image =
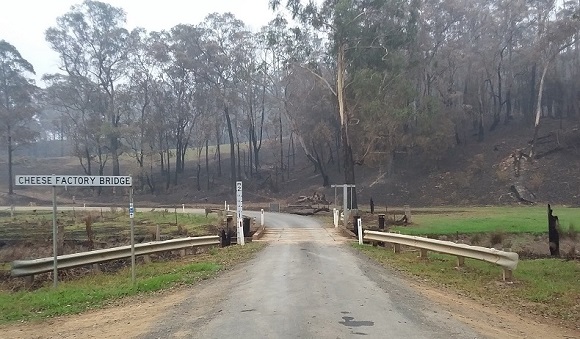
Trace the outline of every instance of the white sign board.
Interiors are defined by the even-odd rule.
[[[132,186],[132,176],[98,176],[76,175],[17,175],[15,178],[15,185],[40,186]]]
[[[244,245],[243,219],[242,208],[242,182],[237,180],[236,185],[236,189],[237,211],[237,224],[238,230],[237,234],[238,244],[243,245]]]
[[[241,181],[237,181],[236,184],[236,192],[237,212],[237,219],[240,220],[242,219],[242,183]]]
[[[129,215],[132,220],[134,217],[134,207],[133,203],[130,203],[129,210]]]

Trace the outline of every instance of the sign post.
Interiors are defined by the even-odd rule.
[[[52,190],[53,212],[53,249],[53,286],[55,289],[58,285],[58,278],[57,257],[57,222],[56,217],[57,213],[56,194],[56,187],[52,185]]]
[[[57,225],[56,214],[57,216],[56,189],[57,186],[63,187],[74,186],[86,186],[90,187],[97,186],[126,186],[131,187],[130,194],[131,241],[132,245],[132,259],[133,283],[134,281],[134,248],[133,215],[132,176],[98,176],[76,175],[56,175],[15,175],[15,185],[20,186],[52,186],[53,214],[53,254],[54,258],[53,269],[53,286],[58,287],[58,276]]]
[[[242,207],[242,181],[237,181],[236,184],[236,189],[237,211],[237,243],[241,245],[244,245],[244,237]]]
[[[136,284],[135,283],[135,253],[134,230],[134,215],[133,192],[133,187],[130,187],[130,194],[129,198],[130,202],[129,207],[130,227],[131,255],[131,269],[132,285]]]

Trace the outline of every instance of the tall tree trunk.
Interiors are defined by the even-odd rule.
[[[167,133],[165,136],[165,144],[167,157],[166,164],[166,190],[168,190],[170,186],[171,180],[170,158],[170,152],[168,138]]]
[[[224,114],[225,114],[228,131],[230,142],[230,171],[231,169],[230,178],[231,188],[235,190],[235,184],[237,176],[236,175],[236,169],[235,146],[235,142],[232,127],[228,106],[225,106],[224,110]]]
[[[535,119],[534,134],[529,157],[533,159],[538,133],[541,114],[541,109],[542,105],[541,105],[543,90],[545,76],[550,62],[546,62],[543,69],[538,90],[536,108]]]
[[[118,153],[119,145],[119,141],[117,137],[113,136],[110,141],[111,145],[111,149],[113,166],[113,175],[115,176],[119,176],[120,174],[119,154]],[[116,128],[116,126],[113,127]]]
[[[345,92],[345,71],[346,73],[345,54],[346,44],[341,44],[339,47],[337,59],[337,95],[341,127],[341,133],[343,153],[344,172],[345,184],[355,184],[355,178],[353,154],[348,135],[348,122],[346,112],[344,92]],[[351,189],[349,188],[348,196],[349,202],[348,206],[349,206],[353,209],[358,209],[357,202],[356,188]],[[352,201],[349,200],[352,195]]]
[[[8,179],[9,185],[9,195],[11,195],[14,193],[13,182],[13,158],[12,160],[13,152],[12,142],[11,129],[9,125],[8,127],[8,132],[7,130],[8,136],[8,171],[9,181]]]
[[[207,188],[208,192],[210,188],[210,184],[209,165],[209,161],[208,157],[209,153],[208,147],[209,149],[209,140],[210,139],[206,138],[205,145],[205,164],[206,170],[207,184]]]
[[[280,148],[280,169],[283,174],[284,166],[284,158],[283,141],[282,132],[283,134],[282,121],[282,114],[280,111],[279,120],[279,134],[280,140],[279,138]]]
[[[527,121],[533,121],[535,105],[534,107],[534,100],[536,93],[536,73],[537,65],[535,62],[532,67],[530,83],[529,102],[528,100],[527,108],[528,108],[526,113]]]
[[[222,175],[221,156],[221,151],[220,146],[221,140],[221,136],[218,130],[220,129],[217,126],[216,128],[216,145],[217,149],[216,149],[218,160],[218,177],[221,177]]]

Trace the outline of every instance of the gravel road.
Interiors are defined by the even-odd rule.
[[[356,253],[333,228],[324,228],[313,218],[290,215],[265,213],[267,230],[263,240],[269,242],[269,246],[252,261],[213,281],[209,287],[194,291],[167,312],[151,320],[151,328],[139,338],[348,338],[365,336],[369,338],[475,338],[482,337],[462,323],[453,320],[449,314],[428,301],[406,286],[405,282]],[[259,218],[259,213],[248,212],[251,216]]]

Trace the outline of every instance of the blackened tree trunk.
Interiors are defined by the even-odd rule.
[[[206,139],[205,144],[205,165],[206,169],[207,185],[207,190],[209,191],[210,187],[210,183],[209,166],[208,154],[209,152],[208,148],[209,146],[209,141],[210,140]]]
[[[226,119],[228,131],[230,142],[230,167],[231,172],[230,176],[231,186],[233,190],[235,187],[235,182],[237,177],[236,174],[236,167],[235,146],[235,142],[232,127],[228,106],[225,105],[224,112]]]
[[[549,247],[551,256],[560,257],[559,246],[559,221],[557,216],[553,215],[553,211],[548,203],[548,215],[549,237]]]

